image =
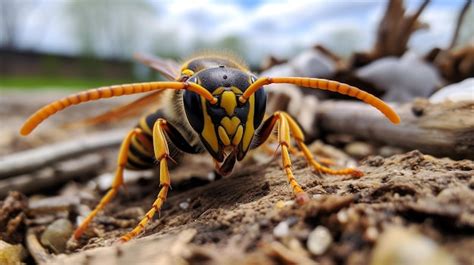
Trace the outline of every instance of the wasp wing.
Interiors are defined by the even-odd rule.
[[[87,118],[78,122],[72,123],[68,123],[62,126],[65,128],[74,128],[78,127],[94,125],[107,123],[119,120],[127,119],[135,117],[142,114],[147,111],[153,107],[155,111],[157,106],[160,102],[162,94],[165,90],[158,90],[147,95],[139,98],[132,102],[124,105],[121,105],[105,112],[97,116]]]
[[[158,103],[160,95],[164,90],[156,91],[148,95],[142,97],[130,103],[116,107],[99,115],[76,122],[73,124],[67,124],[62,127],[71,128],[81,126],[96,125],[102,123],[106,123],[122,119],[132,118],[141,114],[154,105]],[[179,77],[180,69],[179,65],[176,61],[169,59],[165,59],[146,54],[139,53],[135,53],[133,58],[157,71],[169,80],[175,80]]]
[[[175,61],[170,59],[165,59],[146,54],[138,53],[134,53],[134,59],[144,64],[157,71],[165,77],[170,80],[175,80],[179,77],[180,73],[180,68],[179,64]]]

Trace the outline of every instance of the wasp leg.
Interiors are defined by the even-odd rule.
[[[278,124],[277,130],[278,134],[278,142],[281,147],[281,151],[282,161],[283,168],[287,176],[289,182],[296,197],[296,201],[301,204],[309,200],[308,196],[297,182],[292,171],[291,167],[290,150],[291,146],[290,135],[290,131],[288,122],[284,115],[280,112],[276,112],[264,122],[256,132],[255,136],[255,140],[252,144],[252,148],[256,148],[265,142],[270,136],[275,126]]]
[[[156,160],[160,162],[160,184],[161,188],[159,193],[155,201],[153,202],[152,207],[146,214],[145,216],[133,230],[122,236],[120,240],[124,242],[128,241],[138,235],[142,231],[143,231],[146,225],[161,208],[165,201],[170,187],[170,178],[168,168],[168,159],[171,159],[167,141],[166,142],[165,133],[169,128],[166,120],[160,118],[155,122],[153,129],[153,143],[155,156]]]
[[[285,118],[288,122],[292,134],[296,141],[298,146],[302,152],[307,161],[316,171],[332,175],[351,175],[355,177],[359,177],[364,176],[362,172],[356,169],[352,168],[348,168],[336,170],[331,169],[322,165],[316,161],[307,146],[304,142],[304,135],[301,129],[293,118],[288,114],[284,112],[280,112]]]
[[[123,183],[123,172],[125,167],[127,163],[127,159],[131,140],[134,135],[141,134],[143,130],[136,128],[127,134],[121,145],[118,157],[118,164],[113,182],[111,189],[107,193],[101,200],[95,208],[83,221],[75,231],[73,237],[78,240],[87,228],[89,224],[99,211],[103,209],[107,203],[109,203],[113,197],[117,194],[118,190]]]

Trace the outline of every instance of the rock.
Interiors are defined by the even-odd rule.
[[[439,103],[447,101],[457,102],[462,101],[474,101],[474,78],[468,78],[461,82],[449,85],[444,87],[432,95],[428,100],[432,103]]]
[[[386,230],[378,239],[374,250],[372,254],[371,265],[403,265],[407,264],[428,265],[453,265],[458,264],[454,258],[447,252],[439,247],[437,243],[426,237],[417,233],[401,227],[391,227]]]
[[[184,210],[185,210],[189,208],[189,203],[188,201],[184,201],[184,202],[179,203],[179,207]]]
[[[398,147],[388,146],[384,146],[380,148],[379,148],[378,152],[380,156],[385,157],[389,157],[394,155],[403,153],[403,149],[402,149]]]
[[[329,78],[335,73],[336,69],[336,63],[329,57],[320,51],[312,49],[311,50],[307,50],[301,53],[295,57],[287,63],[281,64],[276,65],[262,72],[260,76],[268,76],[272,77],[281,76],[293,76],[308,77]]]
[[[70,221],[66,219],[58,219],[48,226],[41,236],[41,243],[45,246],[49,247],[56,253],[63,253],[66,248],[66,244],[73,231],[73,227]]]
[[[281,238],[287,236],[289,233],[289,226],[288,222],[284,221],[282,221],[275,227],[273,231],[273,235],[278,238]]]
[[[14,265],[21,264],[24,252],[23,247],[20,245],[12,245],[0,240],[0,264],[5,265]]]
[[[352,142],[345,147],[345,151],[350,155],[354,157],[359,159],[365,157],[374,153],[372,146],[364,142]]]
[[[318,226],[309,234],[307,242],[307,247],[310,252],[315,255],[320,255],[326,252],[326,251],[332,243],[333,239],[331,234],[327,228],[323,226]]]
[[[402,102],[407,102],[416,97],[429,97],[441,84],[442,80],[436,68],[423,60],[412,53],[406,53],[403,57],[399,58],[393,57],[385,57],[357,70],[356,74],[359,78],[372,83],[385,92],[383,99],[387,101]]]
[[[303,52],[292,59],[289,63],[295,71],[295,76],[308,77],[328,78],[332,76],[336,70],[336,65],[334,61],[330,58],[321,52],[315,49],[311,49]]]

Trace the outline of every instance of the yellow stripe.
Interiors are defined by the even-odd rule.
[[[139,124],[140,128],[144,130],[147,134],[152,135],[152,131],[151,128],[149,128],[146,122],[146,120],[147,116],[145,116],[140,119]]]
[[[235,147],[236,146],[241,142],[243,133],[243,126],[241,125],[240,124],[235,135],[232,141],[232,143]]]
[[[128,159],[129,159],[138,164],[145,166],[149,166],[150,165],[146,162],[142,161],[139,157],[135,156],[132,152],[128,152]]]
[[[248,148],[250,144],[252,138],[254,134],[254,114],[255,116],[254,110],[255,106],[254,101],[254,95],[252,95],[249,99],[249,113],[248,113],[246,125],[243,138],[243,143],[242,147],[245,152]]]
[[[225,117],[221,120],[221,124],[225,129],[227,132],[227,134],[231,136],[234,135],[238,125],[242,122],[240,120],[238,117],[234,116],[231,120],[229,117]]]
[[[207,102],[205,98],[201,96],[201,103],[204,116],[204,127],[202,132],[201,133],[202,136],[209,145],[210,145],[214,152],[218,153],[218,141],[214,125],[209,115],[208,115],[205,102]]]
[[[231,116],[234,112],[235,108],[237,105],[237,101],[236,96],[233,92],[229,91],[225,91],[224,93],[223,91],[221,98],[220,107],[224,108],[228,116]]]
[[[224,128],[221,126],[219,126],[218,129],[219,138],[220,138],[223,144],[227,146],[230,145],[230,141],[229,137],[226,132]]]
[[[133,137],[131,141],[131,145],[137,149],[143,154],[148,155],[151,157],[152,157],[155,155],[152,153],[148,150],[144,148],[142,144],[138,141],[137,137]]]

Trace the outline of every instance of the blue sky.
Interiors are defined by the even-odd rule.
[[[224,38],[231,36],[241,38],[247,56],[257,61],[268,54],[272,54],[282,57],[288,56],[317,43],[322,44],[338,52],[346,55],[355,50],[365,50],[370,48],[373,43],[378,23],[385,9],[386,1],[330,1],[322,0],[278,1],[260,0],[256,1],[246,0],[227,1],[209,0],[193,0],[159,1],[147,0],[150,4],[151,10],[145,14],[135,14],[132,7],[129,12],[116,15],[116,19],[130,21],[125,23],[139,25],[133,32],[133,50],[123,52],[131,55],[134,51],[155,52],[160,50],[177,52],[183,55],[191,53],[198,42],[202,46],[218,42]],[[64,6],[71,1],[65,0],[42,0],[40,5],[30,11],[20,28],[18,43],[20,47],[58,53],[76,54],[81,52],[81,47],[67,16],[64,12]],[[410,42],[414,50],[423,53],[436,46],[443,47],[447,45],[452,35],[457,14],[464,2],[463,0],[438,0],[431,3],[421,16],[421,21],[429,23],[430,29],[420,31],[414,35]],[[102,56],[109,56],[111,48],[107,41],[97,38],[97,53]],[[421,1],[405,1],[409,12],[414,10],[420,5]],[[126,6],[132,2],[125,0],[114,1]],[[94,0],[82,0],[90,2],[90,8],[94,8]],[[34,0],[21,0],[26,2]]]

